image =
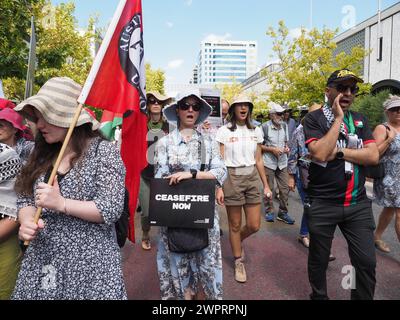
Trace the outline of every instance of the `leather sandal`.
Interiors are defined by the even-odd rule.
[[[310,241],[308,237],[309,236],[299,236],[298,238],[298,242],[302,244],[304,247],[309,248],[309,245]]]
[[[382,240],[375,240],[375,247],[379,250],[383,252],[388,253],[390,252],[390,249],[388,245]]]
[[[151,250],[151,244],[150,239],[142,239],[142,244],[141,242],[142,248],[142,249],[147,251]]]

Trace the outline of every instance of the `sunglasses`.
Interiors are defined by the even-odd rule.
[[[340,84],[338,84],[334,86],[334,87],[338,92],[343,93],[350,89],[352,95],[359,93],[359,87],[355,85],[353,86],[346,85]]]
[[[280,112],[275,114],[278,116],[283,116],[285,114],[281,112]]]
[[[148,99],[148,103],[150,104],[157,105],[163,105],[161,104],[163,103],[158,100],[152,97]]]
[[[179,109],[183,110],[184,111],[190,110],[189,109],[191,106],[193,110],[193,111],[197,112],[200,111],[201,107],[202,106],[198,103],[191,104],[186,102],[185,103],[181,103],[178,105]]]
[[[398,113],[400,112],[400,107],[392,107],[394,108],[390,108],[388,111],[395,113],[395,112]]]

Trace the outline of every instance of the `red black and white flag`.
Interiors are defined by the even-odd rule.
[[[146,138],[147,130],[145,79],[142,9],[141,0],[121,0],[95,60],[78,101],[79,103],[106,110],[118,114],[123,114],[121,155],[126,168],[126,186],[130,196],[129,206],[131,214],[129,238],[134,243],[134,216],[136,208],[140,181],[140,174],[147,164],[146,156],[147,146]]]

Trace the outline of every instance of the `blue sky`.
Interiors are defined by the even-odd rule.
[[[252,40],[258,42],[258,66],[263,65],[273,60],[270,56],[272,47],[271,40],[265,33],[269,26],[276,27],[279,20],[284,20],[289,29],[295,34],[299,27],[309,28],[312,22],[313,27],[321,28],[325,26],[332,29],[339,28],[339,32],[345,31],[353,21],[357,24],[376,14],[378,6],[378,0],[334,0],[330,1],[322,0],[251,0],[142,0],[144,25],[145,60],[150,62],[153,68],[162,68],[166,73],[167,81],[173,83],[188,83],[199,51],[200,42],[208,37],[235,40]],[[75,15],[81,27],[86,27],[89,17],[97,14],[99,18],[99,26],[104,27],[110,21],[117,6],[119,0],[74,0],[76,6]],[[398,2],[398,0],[381,0],[383,9],[387,8]],[[52,0],[53,4],[72,1],[64,0]]]

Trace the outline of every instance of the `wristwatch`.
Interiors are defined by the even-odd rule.
[[[336,154],[336,159],[341,160],[345,159],[344,158],[344,153],[342,149],[343,148],[338,148],[338,150]]]
[[[190,171],[192,175],[192,178],[195,179],[196,179],[198,171],[194,169],[191,169]]]

